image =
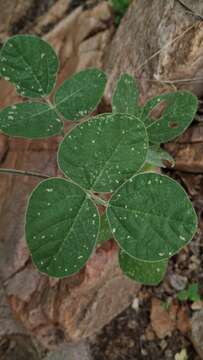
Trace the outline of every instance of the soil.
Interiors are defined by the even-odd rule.
[[[200,360],[200,359],[195,352],[191,342],[184,336],[176,330],[172,336],[161,340],[157,338],[153,340],[147,338],[146,331],[150,323],[150,299],[146,301],[143,301],[139,308],[139,312],[136,312],[131,306],[103,329],[102,333],[98,335],[91,348],[93,360],[139,360],[143,359],[152,360],[170,360],[174,359],[174,355],[178,353],[183,349],[187,349],[188,359],[191,360]]]

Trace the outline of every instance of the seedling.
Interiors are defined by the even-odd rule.
[[[61,278],[79,272],[91,256],[97,244],[113,236],[120,249],[119,260],[122,271],[133,280],[152,285],[158,284],[164,276],[169,258],[178,252],[192,239],[197,227],[197,217],[185,190],[175,181],[167,176],[151,171],[154,167],[164,165],[165,160],[173,162],[170,156],[160,148],[160,144],[178,136],[191,124],[197,109],[197,99],[190,92],[182,91],[160,95],[150,100],[141,108],[138,103],[139,95],[138,86],[134,78],[127,74],[123,74],[117,83],[112,101],[112,113],[91,116],[103,96],[107,76],[99,69],[88,69],[80,72],[65,81],[58,89],[54,90],[59,64],[55,51],[48,43],[37,37],[29,35],[19,35],[11,38],[5,43],[1,51],[0,64],[0,75],[14,85],[18,94],[23,97],[23,102],[10,105],[0,111],[0,130],[8,136],[36,139],[57,136],[62,138],[57,154],[58,165],[62,175],[55,178],[42,174],[14,169],[0,169],[0,171],[37,176],[44,178],[33,191],[28,201],[25,222],[25,231],[27,243],[34,263],[41,272],[53,277]],[[64,135],[64,124],[67,120],[73,127]],[[99,208],[101,204],[106,209],[101,219]]]
[[[177,299],[180,301],[189,301],[194,302],[201,301],[201,297],[199,291],[199,285],[197,283],[193,283],[189,285],[187,289],[180,291],[177,295]]]

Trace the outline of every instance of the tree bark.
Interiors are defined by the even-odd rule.
[[[175,88],[181,88],[191,90],[200,97],[203,95],[203,89],[202,85],[203,81],[203,23],[199,16],[194,15],[195,7],[197,5],[197,13],[203,13],[203,4],[200,2],[193,2],[193,6],[191,12],[186,9],[179,0],[154,0],[150,1],[146,0],[134,0],[122,22],[116,34],[106,55],[105,66],[110,77],[106,93],[106,98],[109,103],[115,82],[122,72],[128,72],[137,78],[140,84],[141,102],[156,94],[167,91],[171,91]]]

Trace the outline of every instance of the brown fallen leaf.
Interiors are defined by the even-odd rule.
[[[165,309],[162,302],[158,299],[153,297],[152,301],[150,319],[151,317],[151,324],[153,329],[157,336],[161,339],[165,338],[167,336],[171,336],[172,332],[175,330],[176,326],[176,318],[178,307],[175,303],[171,305],[169,310]]]

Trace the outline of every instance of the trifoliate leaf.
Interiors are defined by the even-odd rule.
[[[197,228],[197,217],[193,208],[192,204],[183,188],[175,181],[166,176],[154,173],[143,173],[133,177],[120,187],[113,195],[109,203],[107,214],[114,237],[117,241],[120,247],[131,256],[144,261],[158,261],[167,259],[176,253],[191,240]]]
[[[32,257],[34,263],[40,271],[54,277],[62,277],[71,275],[79,271],[85,264],[91,255],[96,244],[99,227],[99,217],[97,209],[95,205],[79,187],[61,178],[53,178],[41,182],[33,191],[29,200],[26,216],[26,238]]]
[[[113,192],[119,185],[138,171],[145,162],[148,145],[148,140],[144,124],[132,115],[124,114],[104,114],[96,117],[77,126],[69,133],[64,138],[59,148],[58,157],[58,164],[64,175],[69,177],[78,183],[84,188],[93,190],[96,192]]]
[[[60,134],[62,129],[63,125],[55,112],[49,105],[42,103],[28,103],[21,103],[12,105],[5,108],[0,112],[0,130],[7,135],[16,137],[33,138],[42,138]]]
[[[2,49],[0,59],[0,75],[15,85],[18,93],[19,94],[25,97],[39,98],[44,97],[50,94],[55,84],[57,71],[59,66],[57,56],[52,47],[46,42],[40,38],[32,35],[17,35],[10,38],[5,44]]]
[[[55,97],[55,103],[58,111],[63,114],[66,120],[78,120],[86,116],[94,110],[95,110],[101,99],[103,95],[106,82],[106,76],[101,70],[97,69],[88,69],[79,72],[63,83],[57,91]]]

